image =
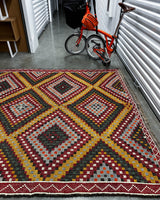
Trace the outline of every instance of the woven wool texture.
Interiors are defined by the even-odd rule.
[[[42,193],[61,194],[84,193],[98,193],[149,194],[156,195],[160,194],[160,172],[159,168],[160,160],[160,153],[144,123],[140,114],[118,70],[69,70],[25,70],[21,71],[1,71],[0,74],[0,178],[0,194],[27,194]]]

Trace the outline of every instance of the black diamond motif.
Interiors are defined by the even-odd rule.
[[[112,86],[116,89],[118,89],[120,91],[125,92],[123,86],[121,84],[120,80],[117,80]]]
[[[11,87],[7,81],[4,81],[0,83],[0,92],[4,91],[10,88],[11,88]]]
[[[135,130],[131,136],[132,139],[138,143],[139,143],[140,146],[142,146],[150,151],[151,149],[150,145],[148,144],[147,139],[146,139],[141,127],[140,128],[140,124],[138,124],[136,128],[135,129]]]
[[[90,162],[92,160],[97,157],[95,156],[98,155],[101,151],[102,149],[105,153],[106,151],[106,155],[111,155],[112,158],[114,158],[114,160],[121,164],[122,168],[123,166],[125,170],[126,168],[127,170],[131,177],[132,175],[135,180],[136,178],[138,182],[142,182],[144,183],[148,181],[146,180],[145,180],[143,176],[141,176],[137,170],[130,165],[129,164],[128,162],[123,159],[122,158],[119,154],[118,156],[117,153],[105,143],[101,140],[88,152],[88,154],[81,159],[80,160],[80,161],[76,163],[76,165],[67,172],[66,175],[61,178],[61,181],[71,181],[74,179],[76,179],[76,176],[80,174],[80,173]],[[110,181],[109,179],[108,181]],[[107,166],[107,163],[106,164]]]
[[[73,87],[63,80],[63,81],[54,87],[60,94],[63,94],[73,88]]]
[[[54,148],[59,146],[61,144],[66,140],[68,139],[68,137],[64,132],[64,131],[60,129],[57,125],[54,125],[54,126],[50,128],[46,131],[40,135],[38,136],[38,140],[46,147],[49,152],[51,152]]]

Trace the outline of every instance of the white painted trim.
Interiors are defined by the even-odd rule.
[[[57,11],[59,11],[59,0],[56,0],[56,3]]]
[[[48,0],[49,13],[50,19],[49,21],[52,22],[53,21],[52,14],[51,1],[52,0]]]
[[[9,14],[8,16],[8,12],[5,0],[1,1],[3,2],[4,12],[5,10],[5,16],[3,16],[1,8],[0,9],[0,20],[6,20],[4,19],[8,18]]]
[[[10,42],[11,41],[7,41],[7,45],[9,50],[10,55],[12,58],[18,53],[18,49],[15,41],[13,42],[14,46],[15,50],[14,48],[15,52],[14,53],[11,47]]]
[[[38,38],[36,31],[35,24],[34,15],[33,11],[32,0],[21,0],[23,10],[24,14],[24,18],[26,26],[27,33],[29,44],[30,49],[31,53],[35,53],[36,50],[39,45]]]

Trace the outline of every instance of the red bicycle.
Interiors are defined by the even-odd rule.
[[[88,54],[91,58],[96,60],[101,59],[103,64],[109,66],[111,54],[113,53],[116,48],[117,36],[118,30],[124,14],[134,10],[135,8],[128,6],[123,3],[119,3],[119,7],[120,6],[122,10],[119,21],[117,25],[116,29],[113,35],[111,35],[108,33],[95,27],[89,28],[91,27],[87,27],[83,24],[82,24],[79,32],[71,34],[66,40],[65,43],[65,48],[67,52],[71,54],[76,55],[82,53],[86,48],[86,50]],[[96,34],[91,34],[87,39],[83,34],[84,30],[90,31],[94,31],[95,33]],[[86,7],[86,14],[90,12],[89,9],[89,4],[87,0],[85,5]],[[95,15],[95,19],[96,17],[96,10],[94,5]]]

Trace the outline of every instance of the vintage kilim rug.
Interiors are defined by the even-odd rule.
[[[160,195],[160,153],[149,133],[129,92],[118,70],[67,70],[35,70],[11,71],[0,71],[0,194],[57,194],[121,194]]]

